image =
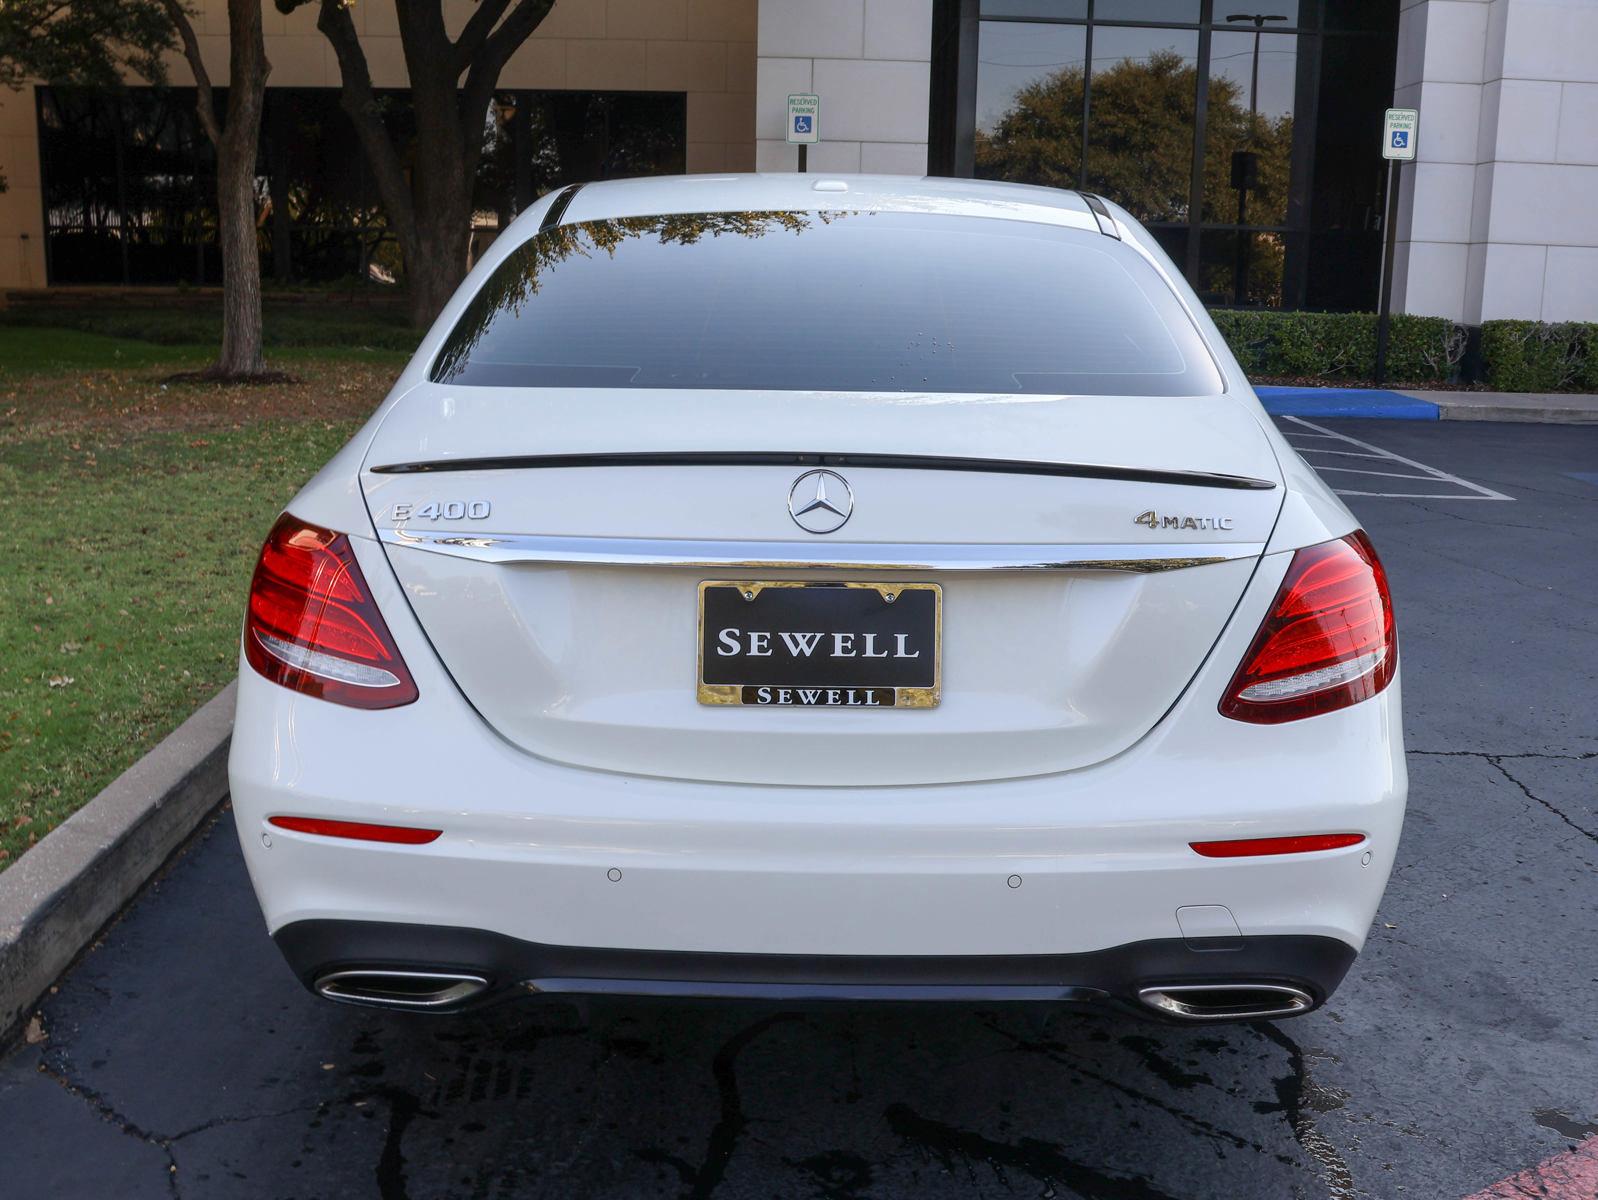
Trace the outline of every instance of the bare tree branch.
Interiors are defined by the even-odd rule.
[[[415,228],[414,208],[410,191],[398,156],[383,125],[366,60],[352,19],[343,0],[322,0],[317,26],[332,44],[339,62],[342,80],[341,105],[353,123],[377,182],[389,220],[404,246],[414,246]],[[277,0],[281,9],[285,0]]]
[[[470,66],[477,51],[487,39],[509,5],[510,0],[478,0],[478,7],[466,24],[454,45],[457,76]]]
[[[187,13],[178,0],[160,0],[181,40],[184,54],[195,80],[197,91],[197,115],[202,128],[213,147],[220,147],[223,134],[216,120],[212,82],[205,67],[195,33]]]
[[[397,235],[403,254],[413,319],[420,325],[432,320],[463,276],[471,234],[473,188],[483,151],[488,110],[503,67],[549,12],[555,0],[480,0],[456,39],[450,40],[443,0],[394,0],[415,122],[413,137],[401,142],[384,126],[368,63],[348,9],[355,0],[273,0],[284,14],[312,3],[319,5],[318,27],[335,48],[343,83],[341,106],[354,125],[385,207],[389,228]]]
[[[471,144],[480,144],[484,117],[500,74],[509,58],[527,39],[552,9],[554,0],[518,0],[517,5],[485,42],[478,53],[473,56],[461,94],[461,136]],[[473,169],[477,163],[473,156]]]

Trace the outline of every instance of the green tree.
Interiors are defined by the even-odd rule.
[[[174,44],[174,33],[162,0],[5,0],[0,5],[0,84],[15,89],[31,78],[90,86],[115,86],[121,83],[124,67],[155,83],[165,79],[161,55]]]
[[[1119,203],[1144,222],[1188,222],[1192,212],[1191,179],[1198,82],[1197,67],[1174,51],[1159,51],[1142,60],[1127,58],[1092,73],[1086,172],[1082,163],[1084,69],[1070,66],[1021,87],[991,132],[977,131],[975,172],[982,177],[1073,189],[1084,185]],[[1246,149],[1257,156],[1258,182],[1248,195],[1247,222],[1252,225],[1285,224],[1293,135],[1291,115],[1249,114],[1242,86],[1228,77],[1213,76],[1209,79],[1201,207],[1204,222],[1235,223],[1238,192],[1231,187],[1232,152]],[[1248,270],[1248,293],[1253,299],[1267,301],[1279,290],[1282,247],[1278,236],[1260,235],[1253,239]],[[1223,295],[1232,291],[1230,259],[1205,272],[1205,282]]]
[[[174,31],[159,0],[0,0],[0,84],[16,91],[29,79],[102,87],[120,85],[124,66],[155,83],[165,78],[161,54],[174,43]],[[0,173],[0,192],[6,191],[5,176]]]

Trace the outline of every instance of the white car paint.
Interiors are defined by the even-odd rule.
[[[430,383],[428,368],[471,295],[542,219],[547,198],[503,233],[440,317],[379,411],[287,508],[306,521],[345,533],[421,694],[414,705],[369,713],[287,691],[242,666],[229,778],[245,857],[270,930],[313,919],[476,928],[550,946],[825,956],[1069,954],[1182,935],[1177,910],[1225,906],[1242,935],[1314,935],[1361,947],[1395,855],[1406,795],[1398,681],[1367,701],[1304,721],[1257,726],[1223,718],[1215,706],[1253,638],[1296,549],[1347,535],[1356,521],[1277,433],[1202,306],[1133,219],[1110,206],[1122,243],[1155,266],[1194,321],[1224,382],[1224,394],[1098,404],[1092,398],[809,394],[799,403],[734,393],[615,392],[579,406],[552,394]],[[840,562],[885,544],[925,546],[1048,546],[1092,559],[1156,544],[1222,560],[1154,574],[1088,569],[904,573],[945,586],[945,699],[937,709],[880,713],[712,708],[695,704],[691,664],[697,583],[704,578],[816,579],[815,570],[734,570],[497,562],[426,542],[481,531],[543,537],[817,545],[790,522],[783,502],[798,468],[778,466],[601,469],[384,475],[384,464],[512,453],[751,449],[1048,459],[1253,476],[1280,485],[1255,492],[1106,480],[843,468],[859,499],[853,520],[825,544]],[[564,219],[839,205],[801,175],[627,181],[583,188]],[[1000,217],[1105,235],[1074,192],[970,182],[840,176],[850,207]],[[431,845],[398,847],[289,833],[265,823],[280,812],[443,829]],[[1363,845],[1313,854],[1212,860],[1192,853],[1192,840],[1361,832]],[[393,516],[395,505],[489,497],[493,516],[471,524]],[[1231,527],[1149,531],[1132,520],[1145,509],[1224,516]],[[825,579],[882,579],[882,571],[830,569]]]

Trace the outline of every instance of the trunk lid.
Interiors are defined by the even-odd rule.
[[[909,784],[1024,776],[1083,767],[1120,753],[1156,724],[1197,671],[1238,602],[1283,502],[1282,476],[1254,405],[1235,396],[1157,398],[474,388],[425,384],[405,396],[377,429],[361,475],[369,511],[414,612],[464,695],[503,737],[532,754],[575,765],[685,779],[798,785]],[[703,581],[938,584],[942,587],[941,702],[934,707],[869,712],[699,704],[699,590]],[[788,499],[797,477],[820,465],[845,477],[854,503],[846,524],[824,537],[803,531],[790,515]]]

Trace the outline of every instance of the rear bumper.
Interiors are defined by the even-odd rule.
[[[951,999],[1011,987],[1054,989],[1054,998],[1127,997],[1150,946],[1179,948],[1169,982],[1292,978],[1320,1003],[1366,938],[1396,853],[1406,797],[1398,684],[1348,709],[1274,727],[1225,720],[1215,705],[1273,593],[1252,589],[1210,658],[1168,714],[1129,750],[1087,769],[1009,779],[912,786],[783,786],[697,782],[572,767],[527,754],[496,735],[463,700],[397,599],[384,608],[422,695],[418,703],[375,713],[342,707],[284,690],[243,668],[229,771],[239,836],[266,922],[302,973],[365,955],[415,964],[437,959],[405,948],[422,927],[500,947],[472,966],[492,968],[496,987],[543,979],[542,987],[671,991],[681,985],[787,986],[771,969],[792,963],[797,986],[842,998],[937,986]],[[295,834],[269,825],[275,814],[441,829],[435,842],[406,847]],[[1360,844],[1327,852],[1233,859],[1202,858],[1190,842],[1322,833],[1360,833]],[[401,939],[302,952],[294,929],[350,929],[363,938],[394,926]],[[1265,949],[1300,943],[1324,947],[1333,966],[1274,965]],[[1186,945],[1218,934],[1242,948],[1221,952]]]
[[[439,736],[422,704],[373,715],[298,696],[248,673],[241,677],[230,772],[232,797],[245,858],[270,931],[306,921],[386,922],[483,930],[531,944],[615,950],[868,958],[1066,955],[1221,932],[1234,937],[1309,936],[1362,946],[1396,854],[1406,789],[1397,725],[1397,686],[1355,707],[1281,728],[1171,718],[1125,756],[1087,771],[998,782],[902,788],[778,788],[690,783],[576,769],[540,761],[499,741],[473,717]],[[296,834],[268,824],[279,813],[442,829],[428,845],[400,846]],[[1235,859],[1201,858],[1191,841],[1338,832],[1364,835],[1358,845],[1324,852]]]
[[[478,1003],[516,993],[798,1002],[887,1001],[1044,1002],[1118,1008],[1155,1015],[1139,995],[1150,988],[1271,986],[1305,992],[1314,1008],[1331,995],[1355,958],[1355,948],[1333,937],[1265,936],[1228,940],[1155,939],[1076,954],[961,956],[822,956],[619,950],[545,945],[476,929],[374,922],[310,920],[284,926],[273,936],[296,975],[310,990],[332,976],[362,971],[411,971],[477,977],[488,985],[473,998]]]

